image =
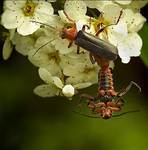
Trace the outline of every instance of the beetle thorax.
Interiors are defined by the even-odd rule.
[[[60,37],[63,39],[67,39],[72,41],[76,39],[77,34],[77,30],[75,26],[73,27],[67,28],[63,28],[60,34]]]

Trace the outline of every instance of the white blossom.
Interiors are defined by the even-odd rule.
[[[31,34],[40,28],[40,24],[38,24],[31,21],[36,21],[41,22],[43,23],[48,21],[49,17],[49,16],[53,15],[53,9],[50,3],[43,1],[37,1],[35,0],[31,1],[23,0],[24,1],[17,0],[5,0],[4,5],[4,11],[1,18],[1,22],[4,27],[8,29],[12,29],[17,28],[17,32],[22,35],[27,35]]]
[[[67,97],[71,97],[75,94],[74,89],[75,88],[71,85],[64,85],[64,84],[60,78],[56,76],[52,76],[50,72],[44,68],[40,68],[39,70],[39,74],[41,78],[46,84],[41,85],[37,86],[34,90],[35,94],[36,94],[42,97],[49,97],[58,95],[62,95],[62,94]]]

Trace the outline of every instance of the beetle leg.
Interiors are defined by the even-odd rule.
[[[80,98],[85,98],[91,101],[94,101],[94,97],[87,94],[82,94],[81,93]]]
[[[85,99],[85,101],[87,104],[88,105],[92,102],[94,101],[94,97],[91,96],[87,94],[81,94],[77,104],[80,109],[81,109],[82,103],[82,99]]]
[[[89,26],[91,26],[92,22],[92,18],[90,16],[89,21]]]
[[[73,42],[74,41],[70,41],[68,47],[69,48],[72,46]]]
[[[88,104],[88,108],[93,112],[94,112],[96,107],[94,101],[89,101]]]
[[[124,95],[130,90],[133,85],[135,85],[139,90],[141,93],[141,89],[140,86],[136,83],[132,81],[131,81],[129,85],[122,91],[117,94],[118,97],[122,97]]]
[[[77,54],[80,54],[80,46],[77,46]]]
[[[96,61],[94,57],[91,53],[89,53],[89,57],[92,64],[95,64]]]

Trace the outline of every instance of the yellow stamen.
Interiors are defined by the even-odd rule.
[[[24,7],[22,8],[25,16],[33,16],[35,8],[35,7],[38,5],[30,1],[27,1]]]

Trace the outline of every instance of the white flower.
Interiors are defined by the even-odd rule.
[[[36,94],[42,97],[50,97],[58,95],[62,95],[62,94],[67,97],[71,97],[75,94],[74,90],[75,91],[73,86],[71,85],[64,85],[62,81],[59,77],[55,76],[52,76],[50,72],[44,68],[40,68],[39,70],[39,74],[41,78],[46,84],[41,85],[37,86],[34,90],[35,94]]]
[[[45,21],[46,23],[49,18],[47,18],[53,14],[53,9],[50,3],[43,1],[38,1],[34,0],[30,1],[24,0],[23,1],[17,0],[5,0],[4,7],[4,12],[2,15],[1,22],[4,27],[8,29],[12,29],[17,28],[18,33],[22,35],[27,35],[31,34],[40,28],[40,24],[38,24],[31,21],[36,21],[44,23]]]

